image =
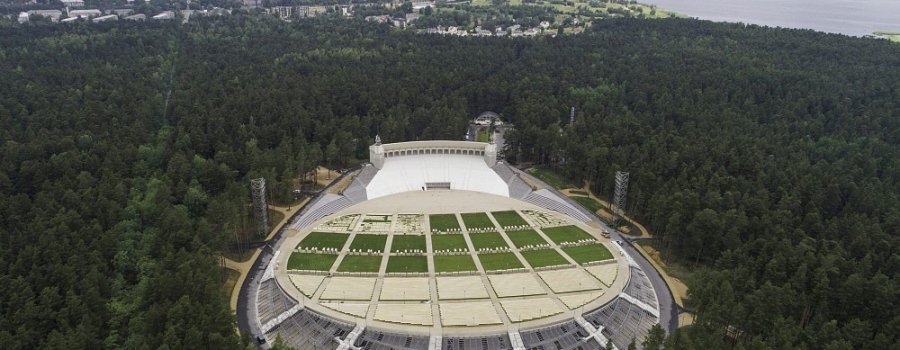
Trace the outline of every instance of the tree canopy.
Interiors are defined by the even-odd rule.
[[[218,256],[247,218],[248,179],[265,177],[277,198],[290,198],[291,180],[318,165],[346,166],[361,158],[377,132],[387,142],[421,139],[459,139],[470,119],[483,110],[497,111],[517,128],[507,135],[509,161],[550,165],[573,180],[590,180],[596,193],[610,195],[616,169],[632,173],[627,210],[652,229],[664,254],[700,266],[689,297],[698,322],[690,329],[670,335],[664,348],[890,349],[900,342],[900,238],[900,153],[900,47],[881,40],[683,19],[597,21],[584,35],[523,39],[418,35],[356,20],[318,19],[284,22],[265,16],[238,13],[232,17],[193,19],[185,25],[159,22],[0,26],[0,149],[0,336],[4,348],[242,348],[247,342],[234,334],[234,319],[222,294]],[[577,110],[576,125],[566,126],[571,106]],[[566,163],[553,162],[562,149]]]

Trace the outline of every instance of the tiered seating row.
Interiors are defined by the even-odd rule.
[[[257,312],[261,324],[264,324],[286,311],[295,305],[296,303],[282,292],[275,279],[269,279],[261,283],[257,293]]]
[[[306,309],[302,309],[293,316],[287,319],[268,332],[265,336],[272,342],[280,335],[285,344],[298,350],[317,349],[332,349],[337,348],[338,343],[337,339],[343,339],[354,328],[348,324],[331,320]]]
[[[429,348],[429,336],[407,335],[375,331],[371,331],[367,329],[357,338],[354,346],[368,350],[386,350],[397,349],[408,350],[417,349],[424,350]]]
[[[291,227],[295,229],[301,229],[310,225],[314,222],[326,216],[334,213],[350,206],[355,203],[343,196],[340,196],[328,193],[323,196],[306,211]]]
[[[542,189],[537,191],[532,192],[525,196],[524,200],[531,203],[544,208],[562,213],[579,220],[583,222],[588,222],[592,219],[574,207],[559,198],[551,192],[545,189]]]
[[[589,334],[574,321],[571,321],[563,323],[531,330],[525,330],[520,332],[521,337],[526,349],[567,350],[575,349],[596,350],[602,350],[601,344],[598,343],[592,338],[585,339]]]

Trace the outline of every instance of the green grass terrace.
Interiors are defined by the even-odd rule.
[[[420,250],[424,254],[427,248],[425,236],[421,235],[394,235],[391,246],[391,252],[396,252]]]
[[[536,268],[549,266],[566,265],[570,263],[554,249],[544,249],[542,250],[536,250],[521,252],[523,256],[533,268]]]
[[[295,253],[292,253],[289,258],[287,266],[288,270],[304,270],[325,271],[329,271],[339,255],[329,254]]]
[[[579,264],[583,264],[593,262],[614,259],[612,254],[603,244],[591,244],[586,245],[567,247],[562,248],[563,251]]]
[[[464,236],[461,234],[431,234],[432,246],[432,251],[439,251],[461,249],[467,250],[468,248]]]
[[[506,242],[500,234],[495,232],[491,232],[489,233],[473,233],[469,235],[474,247],[476,250],[485,249],[508,248],[508,246]]]
[[[495,226],[486,213],[462,213],[461,216],[465,225],[468,230],[479,229],[489,229],[494,230]]]
[[[499,212],[493,212],[491,213],[501,227],[524,226],[529,224],[515,211],[501,211]]]
[[[386,235],[368,234],[356,234],[349,248],[352,250],[357,250],[366,251],[371,250],[375,252],[383,252],[386,244],[387,237]]]
[[[390,256],[388,262],[386,272],[391,273],[404,272],[413,273],[428,272],[428,264],[426,256]]]
[[[477,270],[475,263],[470,255],[466,254],[467,255],[438,255],[434,257],[435,272],[452,272],[475,271]]]
[[[533,230],[526,230],[522,231],[507,231],[506,234],[517,248],[519,248],[530,245],[543,245],[548,243],[539,233]]]
[[[460,226],[455,214],[433,214],[428,216],[429,218],[431,231],[435,231],[442,232],[450,231],[459,230]]]
[[[583,240],[596,240],[595,238],[583,230],[573,225],[565,226],[541,229],[551,240],[557,244],[570,243],[577,242]]]
[[[333,248],[337,250],[341,250],[348,239],[350,235],[348,234],[324,232],[311,232],[298,244],[297,248],[312,249]]]
[[[358,255],[345,255],[342,260],[342,261],[337,270],[341,272],[379,272],[381,263],[383,256],[366,255],[368,256]]]

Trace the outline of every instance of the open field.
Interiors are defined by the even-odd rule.
[[[288,261],[287,268],[290,270],[307,270],[328,271],[334,263],[337,258],[337,255],[331,254],[322,254],[300,253],[292,253]]]
[[[895,32],[875,31],[874,35],[885,38],[893,42],[900,42],[900,32]]]
[[[395,235],[392,240],[391,249],[392,252],[396,252],[416,250],[420,250],[423,252],[427,250],[425,236],[419,235]]]
[[[349,255],[345,255],[342,260],[342,261],[337,270],[343,272],[379,272],[382,256],[371,256]]]
[[[479,228],[483,229],[486,228],[493,229],[494,225],[486,213],[462,213],[461,216],[465,225],[469,229]]]
[[[499,212],[493,212],[491,213],[501,227],[516,226],[527,225],[527,223],[517,212],[513,211],[501,211]]]
[[[603,244],[592,244],[583,246],[565,247],[561,249],[574,260],[580,264],[611,259],[614,258],[612,254]]]
[[[560,244],[568,242],[575,242],[587,239],[594,240],[594,238],[589,234],[576,226],[571,225],[567,226],[564,226],[542,229],[545,234],[553,241],[557,244]]]
[[[484,270],[488,271],[497,270],[503,270],[507,269],[522,268],[523,266],[518,259],[513,253],[491,253],[489,254],[478,254],[478,258],[480,261]]]
[[[386,272],[428,272],[427,256],[390,256],[388,262]]]
[[[506,234],[514,244],[518,248],[528,245],[538,245],[545,244],[549,243],[534,230],[526,230],[524,231],[510,231],[506,232]]]
[[[387,236],[385,235],[363,234],[356,234],[349,248],[355,250],[359,250],[366,251],[371,250],[377,252],[383,252],[386,244]]]
[[[459,224],[457,219],[454,214],[434,214],[429,216],[430,226],[432,231],[446,231],[452,229],[459,229]]]
[[[543,250],[537,250],[521,252],[523,256],[530,265],[535,268],[549,266],[561,265],[568,264],[568,261],[554,249],[545,249]]]
[[[469,234],[469,236],[472,241],[473,245],[476,250],[481,249],[485,249],[504,248],[508,247],[507,243],[499,233],[492,232],[490,233],[477,233]]]
[[[470,255],[464,255],[434,256],[435,272],[447,272],[470,271],[476,271],[477,269],[475,263]]]
[[[461,234],[442,234],[438,235],[431,235],[432,243],[432,251],[438,251],[454,249],[468,249],[464,236]]]
[[[334,248],[338,250],[342,249],[350,235],[348,234],[321,232],[312,232],[300,242],[298,246],[300,248]]]

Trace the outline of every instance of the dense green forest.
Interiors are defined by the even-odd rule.
[[[265,176],[276,200],[290,200],[290,180],[317,165],[348,166],[361,157],[377,131],[385,142],[433,138],[460,139],[468,120],[479,111],[495,110],[518,127],[508,136],[510,161],[539,163],[556,168],[570,178],[591,180],[597,192],[608,196],[616,169],[632,172],[628,209],[657,233],[656,245],[668,258],[697,267],[690,296],[697,323],[668,337],[669,349],[898,349],[900,338],[900,121],[900,46],[879,40],[688,20],[612,20],[595,23],[587,34],[539,39],[469,38],[412,34],[356,20],[316,19],[288,23],[252,14],[185,23],[119,23],[0,26],[0,202],[0,344],[9,349],[62,348],[245,348],[248,340],[233,333],[234,321],[222,291],[218,257],[244,219],[248,201],[247,179]],[[563,125],[571,105],[579,112],[574,126]]]

